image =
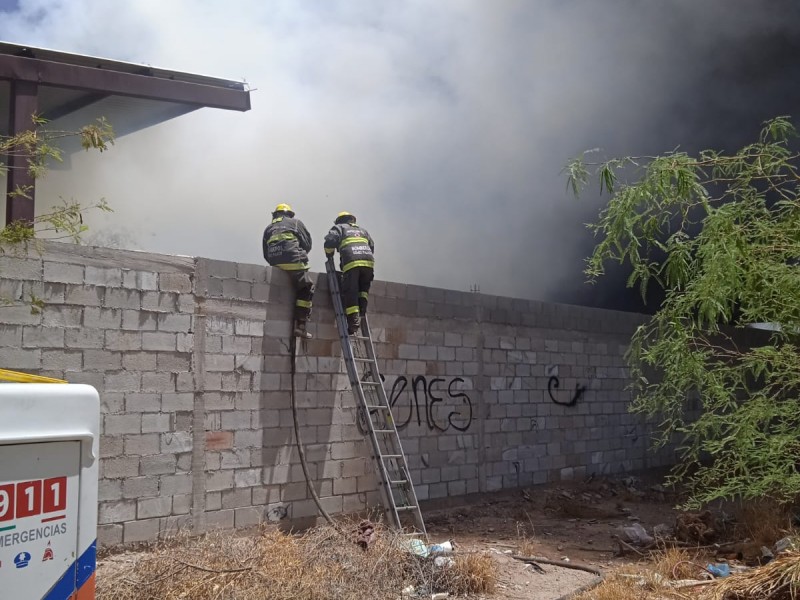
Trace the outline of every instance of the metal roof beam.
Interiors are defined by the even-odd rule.
[[[0,79],[34,82],[42,85],[148,99],[160,100],[193,105],[231,110],[246,111],[251,108],[249,93],[242,85],[239,89],[199,84],[145,75],[134,74],[23,57],[0,54]]]

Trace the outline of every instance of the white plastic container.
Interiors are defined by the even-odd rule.
[[[93,600],[95,596],[96,533],[99,441],[99,399],[97,391],[91,386],[60,383],[1,383],[0,388],[0,597],[18,600]]]

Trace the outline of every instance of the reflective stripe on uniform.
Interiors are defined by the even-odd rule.
[[[359,312],[359,306],[351,306],[346,308],[346,314],[349,315],[354,314]]]
[[[329,255],[331,255],[335,253],[335,248],[325,248],[325,253]]]
[[[369,293],[365,291],[363,291],[359,293],[359,297],[364,299],[368,299],[369,295]]]
[[[348,245],[359,243],[367,244],[369,243],[367,239],[363,237],[347,237],[341,241],[339,247],[340,249]]]
[[[287,241],[292,241],[296,239],[295,234],[290,232],[281,233],[271,236],[266,243],[271,244],[276,242]]]
[[[303,263],[287,263],[285,264],[281,264],[273,265],[279,268],[286,271],[306,270],[309,268],[307,264]]]
[[[368,260],[357,260],[349,263],[343,266],[342,271],[343,273],[353,268],[358,267],[363,267],[374,268],[374,261]]]
[[[299,299],[297,299],[295,303],[297,307],[308,308],[312,308],[312,302]]]

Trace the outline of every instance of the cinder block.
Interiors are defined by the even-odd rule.
[[[244,469],[235,471],[234,482],[235,487],[239,488],[256,486],[261,484],[263,476],[261,468],[257,468],[253,469]]]
[[[2,324],[0,327],[0,346],[5,346],[20,347],[22,344],[22,337],[23,327],[19,325],[8,325]]]
[[[131,289],[148,290],[158,290],[158,274],[153,272],[145,271],[137,271],[127,270],[123,272],[123,279],[122,283],[123,287]]]
[[[25,280],[42,280],[42,262],[41,260],[5,255],[0,257],[0,272],[4,279]]]
[[[177,309],[177,295],[173,293],[163,293],[151,291],[152,292],[144,292],[142,296],[141,306],[143,310],[158,312],[174,313]]]
[[[162,393],[162,409],[164,412],[191,411],[194,407],[194,393]]]
[[[58,283],[45,283],[43,289],[35,290],[26,290],[26,295],[32,294],[44,300],[45,303],[50,304],[62,304],[65,300],[65,295],[66,285]],[[39,286],[38,282],[36,285]]]
[[[41,367],[46,370],[77,371],[81,370],[83,362],[82,352],[78,351],[44,350],[41,356]],[[0,349],[0,358],[4,352]],[[10,364],[1,358],[6,365]],[[22,365],[16,365],[18,368]],[[28,368],[32,368],[31,364]]]
[[[172,515],[184,515],[189,513],[191,509],[192,505],[192,498],[191,494],[182,494],[173,496],[173,506]]]
[[[132,521],[124,523],[124,530],[123,539],[125,544],[129,544],[139,542],[154,541],[158,539],[160,528],[160,519],[155,518],[144,520]]]
[[[122,415],[106,415],[104,418],[104,435],[132,434],[141,432],[141,415],[137,414],[124,414]]]
[[[106,479],[98,481],[98,501],[103,502],[120,500],[122,497],[122,484],[120,480],[111,480]]]
[[[46,305],[41,314],[42,324],[46,326],[59,327],[81,327],[83,311],[80,307],[57,305]],[[4,309],[3,317],[6,317],[6,309]]]
[[[117,370],[121,368],[122,360],[122,355],[118,352],[111,352],[106,350],[92,349],[83,350],[83,363],[84,369],[89,370],[105,371],[110,370]]]
[[[123,369],[131,371],[153,371],[157,368],[156,357],[156,353],[140,352],[135,352],[127,351],[122,356],[122,365]]]
[[[104,347],[104,331],[101,329],[93,329],[82,327],[75,329],[69,329],[65,330],[65,346],[68,348],[93,348],[98,349]]]
[[[160,484],[159,488],[161,496],[173,496],[183,494],[191,494],[192,490],[192,474],[178,474],[176,475],[165,475],[160,478]]]
[[[142,332],[147,331],[156,331],[158,327],[157,318],[158,313],[144,310],[137,310],[127,309],[122,311],[122,322],[121,327],[125,330],[133,330]]]
[[[159,433],[168,432],[170,429],[170,416],[167,414],[144,414],[142,417],[142,433]]]
[[[104,389],[108,392],[131,392],[140,391],[141,385],[141,377],[139,373],[123,371],[118,373],[107,373],[104,377]]]
[[[253,506],[251,507],[244,507],[235,509],[234,523],[236,528],[244,528],[259,525],[263,520],[263,508]]]
[[[209,530],[218,529],[230,529],[234,527],[234,510],[230,509],[228,510],[211,511],[206,513],[206,523]]]
[[[234,370],[234,358],[232,355],[218,354],[207,354],[205,366],[207,371],[217,371],[228,372]]]
[[[22,346],[26,348],[64,348],[64,328],[27,326],[23,328]]]
[[[73,285],[65,285],[64,303],[85,306],[90,306],[97,307],[101,306],[104,293],[103,289],[95,286]]]
[[[249,506],[252,504],[251,495],[251,488],[245,488],[243,489],[235,489],[222,491],[222,508],[225,509],[236,508],[245,506]]]
[[[161,433],[161,453],[174,453],[191,452],[193,444],[192,434],[188,432]]]
[[[83,312],[83,326],[87,328],[110,329],[119,329],[121,325],[122,315],[122,311],[117,309],[90,307],[86,307]]]
[[[53,262],[49,261],[44,261],[44,281],[63,283],[80,284],[84,282],[84,267],[80,265]]]
[[[164,454],[162,455],[146,456],[141,458],[140,464],[141,474],[147,476],[169,474],[174,474],[176,469],[176,458],[174,454]]]
[[[142,343],[142,334],[138,332],[115,330],[109,330],[105,332],[105,346],[107,350],[131,351],[140,350]]]
[[[158,370],[162,372],[169,372],[173,373],[180,372],[187,372],[191,370],[191,355],[187,353],[174,353],[158,352],[157,359]]]
[[[210,492],[231,489],[234,487],[234,471],[230,470],[225,471],[207,472],[206,475],[206,490]]]
[[[226,298],[250,300],[251,296],[251,284],[248,282],[235,279],[224,279],[222,282],[222,295]]]
[[[171,393],[175,388],[175,375],[168,372],[146,372],[142,374],[141,387],[142,391]]]
[[[160,445],[159,434],[139,434],[137,435],[128,435],[124,436],[124,444],[125,454],[131,456],[145,456],[158,454]]]
[[[161,273],[159,277],[159,289],[166,292],[188,293],[192,291],[192,281],[190,275],[182,273]]]
[[[100,458],[107,458],[121,455],[123,452],[123,440],[121,436],[111,436],[101,435],[100,440]]]
[[[99,505],[98,524],[119,523],[132,520],[136,518],[136,502],[133,500],[124,500],[113,502],[101,502]]]
[[[158,478],[147,476],[141,476],[139,477],[133,477],[124,479],[122,483],[122,492],[124,498],[129,498],[153,497],[158,495]]]
[[[194,335],[190,333],[178,333],[176,340],[176,347],[178,352],[185,352],[189,353],[193,352],[194,348]]]
[[[123,540],[123,526],[120,524],[108,524],[106,525],[99,525],[97,528],[97,542],[99,547],[104,548],[110,548],[121,544]]]
[[[122,271],[118,268],[104,268],[100,267],[86,266],[84,280],[87,285],[111,287],[120,287],[122,283]]]
[[[209,276],[223,279],[226,278],[235,278],[236,276],[237,267],[236,263],[218,260],[202,259],[207,263],[207,272]]]
[[[139,463],[138,457],[117,457],[103,460],[100,464],[101,478],[107,478],[112,479],[134,477],[138,475]]]
[[[192,316],[187,314],[179,314],[159,313],[157,319],[159,331],[165,331],[181,333],[187,333],[191,331],[192,321]]]
[[[177,345],[177,338],[175,333],[161,332],[144,332],[142,335],[142,347],[144,350],[155,351],[163,351],[172,352],[176,351]]]

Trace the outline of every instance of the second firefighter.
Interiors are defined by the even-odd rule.
[[[348,334],[353,335],[359,330],[362,314],[366,314],[370,287],[374,277],[374,243],[366,229],[357,225],[355,216],[348,212],[342,212],[337,215],[333,226],[325,237],[324,246],[327,259],[331,261],[336,250],[340,252],[340,266],[342,273],[341,285],[343,300],[348,326]]]

